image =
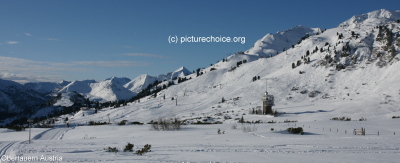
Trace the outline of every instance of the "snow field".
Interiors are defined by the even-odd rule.
[[[150,131],[150,125],[140,125],[118,126],[114,125],[96,126],[81,126],[69,129],[60,140],[53,136],[55,131],[65,131],[65,128],[50,129],[42,133],[43,137],[51,137],[51,140],[33,140],[32,145],[23,142],[7,148],[7,142],[2,142],[1,148],[7,150],[9,154],[15,154],[25,156],[36,156],[40,155],[51,156],[63,156],[63,162],[266,162],[286,162],[290,161],[303,162],[379,162],[394,162],[400,153],[399,144],[400,134],[395,135],[391,132],[400,132],[399,128],[392,127],[398,124],[398,119],[385,119],[383,120],[351,121],[315,121],[291,123],[259,124],[250,124],[257,131],[246,133],[242,131],[242,124],[237,124],[237,129],[231,128],[234,123],[215,125],[186,125],[179,131]],[[128,142],[134,144],[134,150],[138,150],[146,144],[152,144],[152,151],[141,156],[128,152],[121,152]],[[288,134],[285,130],[289,127],[301,127],[304,125],[305,135]],[[351,130],[360,126],[366,127],[366,136],[353,135]],[[121,151],[117,153],[105,152],[103,148],[116,147]],[[217,129],[225,130],[225,134],[217,135]],[[11,132],[17,136],[26,133]],[[372,131],[381,131],[379,136]],[[335,132],[338,127],[339,132]],[[343,131],[347,129],[347,134]]]

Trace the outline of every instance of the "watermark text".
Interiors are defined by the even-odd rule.
[[[245,44],[245,37],[231,37],[219,35],[220,36],[212,36],[214,35],[206,36],[189,36],[187,35],[179,37],[176,35],[171,35],[168,37],[168,41],[170,44],[174,44],[181,43],[179,44],[188,43],[238,43]]]

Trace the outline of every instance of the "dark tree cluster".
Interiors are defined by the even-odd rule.
[[[252,80],[253,82],[257,80],[260,80],[260,76],[254,76]]]

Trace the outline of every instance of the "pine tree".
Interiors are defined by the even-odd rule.
[[[301,60],[298,60],[297,62],[297,66],[300,66],[301,64]]]
[[[239,123],[244,123],[244,120],[243,115],[239,121]]]
[[[200,69],[199,67],[196,71],[197,78],[199,75],[200,77]]]

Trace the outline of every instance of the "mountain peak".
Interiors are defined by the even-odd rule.
[[[105,79],[104,81],[109,81],[114,83],[118,83],[122,85],[123,85],[131,81],[131,79],[124,77],[119,77],[113,76],[113,77]]]
[[[191,72],[184,67],[185,66],[181,66],[181,67],[174,71],[174,72],[183,71],[188,71]]]
[[[157,80],[156,78],[151,76],[147,74],[143,74],[141,75],[140,75],[131,81],[125,84],[124,87],[132,91],[132,92],[139,93],[142,89],[146,88],[149,84],[151,84],[156,80]]]
[[[368,13],[354,16],[348,20],[340,24],[339,26],[343,27],[344,26],[351,26],[359,24],[372,23],[378,25],[385,23],[389,21],[394,21],[400,19],[400,12],[399,10],[395,11],[392,11],[384,9],[379,9],[381,10],[376,10]]]
[[[188,75],[192,73],[191,72],[183,66],[179,68],[178,69],[171,73],[171,79],[173,79],[179,77],[183,77]]]
[[[264,57],[268,57],[276,55],[276,54],[281,52],[285,49],[288,49],[293,45],[297,44],[298,41],[307,34],[312,33],[313,33],[317,30],[311,28],[300,25],[294,27],[287,30],[278,32],[274,34],[269,33],[255,43],[252,48],[247,51],[246,53],[251,54],[253,54]]]

